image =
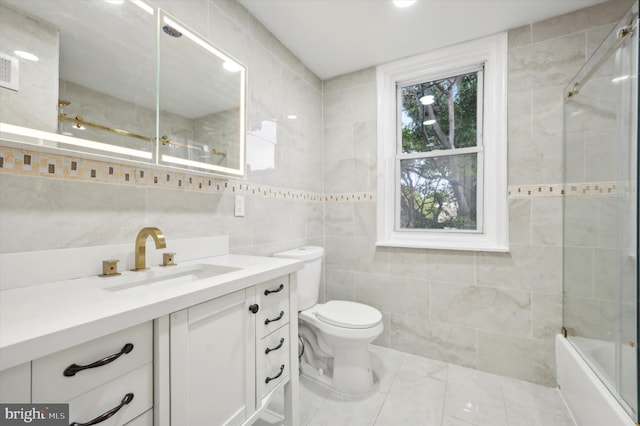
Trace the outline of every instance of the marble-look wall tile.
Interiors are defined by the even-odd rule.
[[[544,89],[548,87],[567,84],[584,63],[585,59],[585,42],[586,37],[584,33],[575,33],[541,42],[537,42],[527,46],[509,51],[509,68],[508,85],[510,94],[524,91]]]
[[[562,248],[555,246],[528,246],[512,245],[509,253],[482,253],[478,254],[477,281],[478,285],[492,287],[516,289],[555,294],[560,294],[562,287]]]
[[[592,248],[582,247],[575,247],[565,246],[563,254],[564,256],[564,277],[563,288],[564,294],[571,296],[591,297],[594,293],[593,284],[594,282],[593,275],[594,256]]]
[[[555,375],[555,364],[554,339],[539,340],[519,337],[503,334],[482,331],[478,331],[478,368],[483,371],[524,380],[549,386],[555,386],[556,382]]]
[[[595,27],[615,22],[631,7],[633,0],[610,0],[598,5],[555,17],[536,23],[532,24],[533,41],[537,42],[550,39],[564,35],[580,32]]]
[[[531,336],[531,293],[527,292],[482,287],[473,285],[461,285],[450,283],[432,282],[431,287],[431,319],[443,322],[463,325],[480,329],[488,330],[523,336]],[[500,309],[495,309],[497,305]]]
[[[532,41],[532,30],[531,25],[527,25],[509,30],[508,35],[508,41],[509,49],[512,49],[529,45]]]
[[[356,301],[356,272],[330,269],[326,271],[325,300],[337,300]]]
[[[426,280],[393,276],[378,274],[356,273],[355,280],[356,297],[355,301],[376,307],[380,311],[392,314],[409,315],[425,320],[430,318],[430,304],[429,285]]]
[[[3,175],[0,179],[0,231],[2,237],[0,244],[0,252],[4,253],[125,243],[133,241],[138,230],[145,225],[146,199],[146,190],[116,185],[107,185],[85,182],[76,182],[9,175]]]
[[[477,364],[477,349],[476,330],[462,326],[434,321],[426,321],[415,317],[400,315],[391,315],[390,346],[395,349],[434,359],[469,367],[476,368]]]
[[[549,340],[554,339],[556,334],[560,332],[563,323],[562,318],[563,311],[562,300],[562,296],[557,294],[531,293],[531,336],[535,339],[544,339]]]
[[[327,268],[360,272],[380,273],[382,274],[389,273],[389,253],[388,249],[382,248],[377,248],[371,239],[356,236],[352,237],[326,236],[325,245],[325,260]]]
[[[19,60],[19,91],[2,88],[0,92],[0,115],[2,122],[46,131],[55,132],[57,128],[57,117],[59,66],[59,38],[58,31],[49,25],[17,12],[13,9],[0,4],[0,37],[3,53],[9,54],[15,50],[26,50],[38,56],[40,61],[31,61]]]
[[[561,246],[563,241],[563,229],[562,225],[563,200],[560,198],[547,198],[541,199],[531,200],[532,243],[535,245],[550,245]]]
[[[531,206],[532,200],[522,199],[511,199],[509,202],[509,239],[511,244],[522,244],[526,245],[531,244],[532,228],[532,219]]]

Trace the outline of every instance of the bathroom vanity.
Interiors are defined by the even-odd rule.
[[[284,387],[285,395],[285,425],[297,425],[298,366],[297,347],[297,321],[289,322],[290,312],[296,312],[296,273],[303,263],[286,259],[228,254],[226,237],[167,241],[167,249],[176,252],[177,266],[154,266],[142,272],[128,271],[133,264],[133,244],[0,255],[0,279],[5,289],[0,294],[0,398],[2,403],[69,403],[70,423],[80,425],[102,417],[104,425],[250,425],[264,412],[273,395]],[[121,275],[100,278],[100,259],[112,259],[120,257]],[[156,265],[162,254],[151,245],[147,249],[147,264]],[[44,265],[44,268],[24,268],[30,264]],[[48,282],[43,270],[52,278]]]

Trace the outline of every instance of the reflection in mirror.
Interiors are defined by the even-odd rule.
[[[2,0],[9,7],[2,7],[17,19],[3,24],[2,53],[12,55],[16,49],[30,50],[31,46],[47,43],[50,49],[42,49],[48,60],[31,64],[21,61],[19,75],[20,85],[17,91],[2,90],[2,100],[11,100],[10,104],[20,106],[15,109],[3,102],[2,122],[55,132],[75,139],[64,138],[57,142],[57,147],[78,150],[77,144],[83,144],[82,152],[104,153],[101,147],[119,156],[136,159],[152,157],[156,124],[156,82],[154,77],[156,66],[156,20],[154,8],[144,2],[91,0],[78,2],[73,0]],[[99,142],[107,146],[90,147],[75,138]],[[47,91],[47,99],[41,99],[37,94],[43,90]],[[127,149],[110,150],[110,146]],[[41,116],[38,109],[43,109],[46,113]],[[5,115],[6,109],[13,110]]]
[[[0,135],[7,140],[50,146],[81,152],[238,176],[244,176],[245,91],[246,68],[184,25],[144,0],[0,0],[0,60],[6,61],[19,82],[0,82]],[[39,57],[37,61],[17,57],[16,51],[29,52]]]
[[[184,167],[211,170],[237,169],[242,171],[244,167],[244,144],[237,141],[244,139],[244,90],[245,68],[174,18],[161,12],[161,30],[159,34],[159,53],[160,59],[159,76],[160,142],[159,149],[161,162],[172,165],[179,164]]]

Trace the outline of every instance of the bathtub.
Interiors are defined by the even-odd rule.
[[[594,372],[593,369],[598,370],[604,380],[612,380],[614,376],[613,361],[614,357],[613,343],[583,338],[574,338],[581,351],[589,352],[588,358],[592,360],[591,368],[571,343],[561,335],[557,335],[556,342],[556,358],[558,385],[562,396],[577,426],[635,426],[636,424],[624,408],[620,404]],[[626,386],[635,386],[635,382],[629,374],[623,376],[622,385],[622,392]],[[622,357],[635,356],[633,349],[629,348]]]

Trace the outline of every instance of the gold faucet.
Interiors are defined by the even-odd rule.
[[[166,248],[166,242],[161,230],[155,227],[146,227],[141,229],[137,235],[135,245],[135,267],[132,271],[139,271],[147,269],[146,266],[146,241],[150,235],[154,240],[156,249]]]

